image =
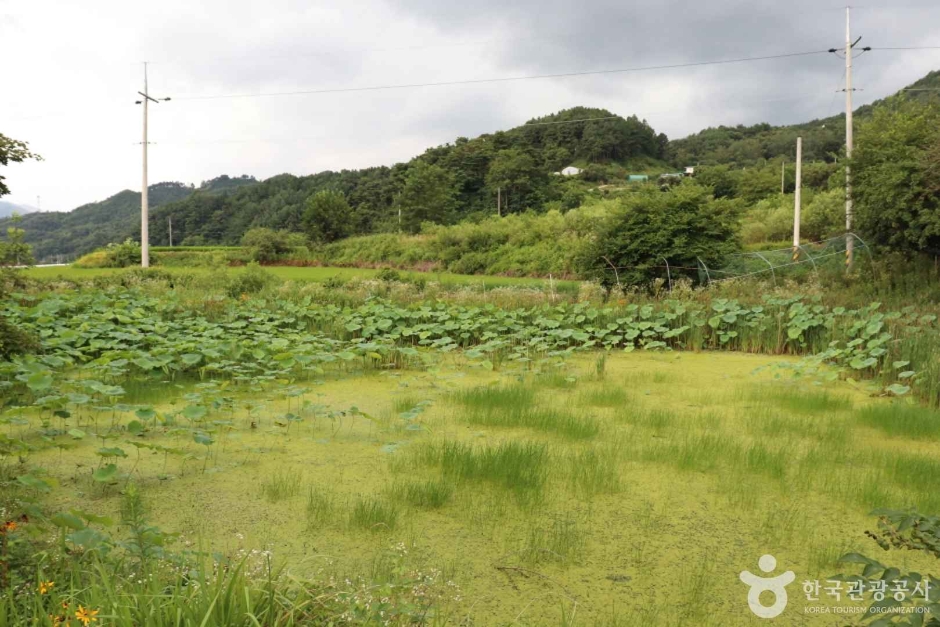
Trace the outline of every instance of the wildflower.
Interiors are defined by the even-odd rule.
[[[96,615],[98,614],[98,610],[85,609],[82,605],[79,605],[78,609],[75,613],[76,618],[86,627],[92,622],[96,622],[97,620]]]
[[[45,595],[51,590],[54,585],[54,581],[48,581],[44,582],[39,582],[39,590],[40,594]]]
[[[6,532],[10,532],[14,531],[17,527],[18,526],[16,522],[11,520],[6,522],[3,527],[3,531]]]

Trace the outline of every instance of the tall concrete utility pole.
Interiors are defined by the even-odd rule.
[[[144,99],[135,102],[143,105],[142,178],[141,203],[141,267],[145,268],[149,267],[149,209],[148,186],[148,108],[149,102],[169,101],[170,98],[155,99],[149,96],[147,77],[147,64],[145,61],[144,66],[144,92],[138,92]]]
[[[850,16],[850,8],[846,7],[846,46],[845,50],[846,70],[846,157],[847,161],[845,170],[846,182],[846,200],[845,209],[846,231],[846,256],[845,261],[847,273],[852,270],[854,263],[854,241],[851,232],[853,228],[854,216],[854,210],[852,194],[851,167],[850,163],[854,146],[852,64],[852,50],[855,44],[851,39]]]
[[[801,187],[802,165],[802,137],[797,137],[795,194],[794,207],[793,253],[793,261],[798,260],[800,249],[800,231],[801,209]]]
[[[169,241],[169,245],[172,249],[173,245],[173,240],[172,221],[172,217],[168,215],[168,225]]]
[[[782,160],[781,184],[781,195],[785,195],[785,170],[786,172],[785,156]]]

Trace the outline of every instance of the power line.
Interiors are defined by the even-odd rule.
[[[250,94],[227,94],[200,96],[179,96],[175,100],[205,100],[295,96],[406,89],[507,82],[531,80],[626,73],[731,64],[827,54],[828,50],[812,51],[731,59],[694,62],[629,68],[559,73],[510,77],[475,79],[452,81],[339,88],[304,90]]]
[[[896,51],[901,50],[901,51],[908,50],[940,50],[940,46],[915,46],[911,47],[871,47],[871,50],[884,51],[888,51],[892,50]]]
[[[317,141],[336,137],[328,134],[313,136],[292,135],[288,137],[235,138],[230,139],[226,138],[199,140],[190,140],[178,141],[170,140],[158,142],[158,145],[196,145],[219,144],[280,143],[288,143],[300,141]],[[743,105],[749,105],[776,102],[786,102],[803,101],[810,96],[818,95],[819,91],[812,91],[781,98],[749,100],[736,100],[734,104]],[[621,118],[623,116],[603,116],[599,117],[555,122],[521,123],[512,129],[523,129],[528,126],[565,124],[574,123],[583,123]],[[665,109],[661,108],[644,110],[642,115],[661,114],[669,112],[683,112],[686,108],[681,106]]]

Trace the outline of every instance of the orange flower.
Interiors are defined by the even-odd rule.
[[[16,522],[11,520],[11,521],[6,522],[4,525],[3,530],[9,532],[14,531],[17,527],[18,526]]]
[[[78,609],[75,613],[76,618],[86,627],[92,622],[96,622],[97,620],[96,615],[98,614],[98,610],[85,609],[82,605],[79,605]]]
[[[70,627],[70,620],[64,615],[57,615],[49,614],[49,618],[54,626]]]
[[[49,581],[45,582],[39,582],[39,590],[41,595],[45,595],[52,589],[54,585],[54,581]]]

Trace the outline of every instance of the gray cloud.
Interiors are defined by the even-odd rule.
[[[519,124],[528,119],[575,105],[603,107],[622,115],[636,114],[674,138],[717,124],[800,122],[841,111],[842,61],[830,55],[728,65],[593,76],[414,89],[246,99],[188,100],[184,97],[446,81],[658,65],[829,48],[843,44],[845,9],[811,0],[793,0],[787,3],[728,0],[628,3],[600,0],[547,2],[480,0],[471,4],[425,0],[363,0],[326,4],[294,0],[193,2],[172,0],[147,5],[110,0],[76,3],[37,0],[27,3],[0,0],[0,29],[6,49],[22,51],[4,67],[4,93],[15,96],[0,99],[0,132],[29,141],[47,160],[7,167],[12,201],[33,204],[39,194],[46,209],[67,209],[140,184],[140,109],[132,104],[141,83],[141,61],[150,60],[151,91],[175,98],[152,109],[151,180],[201,181],[223,173],[263,176],[388,164],[411,157],[434,145]],[[940,8],[934,0],[870,1],[853,13],[854,29],[871,46],[940,45]],[[940,52],[873,52],[857,62],[858,105],[884,96],[940,66]]]

